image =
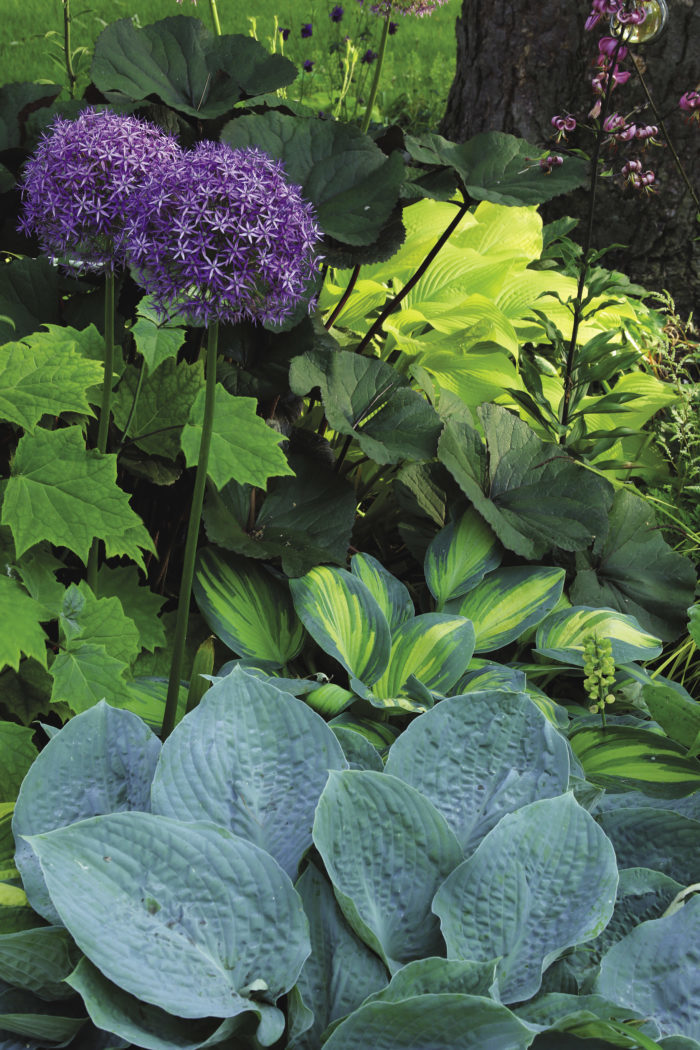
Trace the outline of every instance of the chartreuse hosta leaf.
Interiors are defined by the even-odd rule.
[[[65,980],[73,970],[80,956],[67,931],[63,927],[47,926],[0,936],[0,980],[34,993],[45,999],[60,999],[69,997],[72,993]]]
[[[392,974],[410,960],[443,952],[443,944],[435,917],[429,908],[437,887],[463,857],[457,840],[441,813],[423,795],[397,778],[373,771],[332,772],[318,804],[312,836],[333,884],[339,904],[352,928],[383,959]]]
[[[633,1009],[641,1011],[656,1022],[664,1036],[681,1035],[700,1041],[700,898],[694,896],[673,913],[642,923],[611,948],[603,958],[595,989],[598,993]]]
[[[352,574],[362,580],[378,603],[388,622],[391,632],[395,631],[400,625],[414,616],[413,602],[405,585],[385,569],[378,560],[367,554],[359,553],[353,556],[350,564]]]
[[[321,717],[301,701],[238,668],[212,686],[196,709],[184,718],[165,743],[152,786],[152,811],[185,821],[211,821],[266,849],[290,877],[295,877],[300,859],[311,844],[311,829],[316,805],[326,782],[329,769],[344,769],[346,764],[340,743]]]
[[[540,987],[543,971],[567,948],[596,937],[612,916],[618,877],[613,846],[598,825],[570,794],[534,802],[502,818],[473,854],[450,875],[436,893],[433,909],[439,918],[449,957],[486,961],[501,956],[498,968],[499,991],[503,1001],[512,1002],[532,997]]]
[[[491,690],[445,699],[408,726],[392,746],[386,764],[386,772],[412,785],[439,809],[455,834],[465,854],[469,854],[504,815],[539,799],[558,795],[567,789],[569,774],[568,748],[565,740],[549,723],[524,693]]]
[[[40,834],[96,814],[126,809],[145,810],[150,809],[150,787],[160,750],[160,742],[141,720],[129,712],[112,708],[102,702],[72,719],[52,738],[36,759],[22,783],[13,818],[13,830],[17,845],[16,862],[28,897],[35,911],[54,924],[61,921],[48,894],[37,856],[26,841],[25,836]]]
[[[448,525],[437,534],[430,544],[425,556],[424,569],[427,584],[436,601],[439,610],[449,600],[461,597],[478,584],[486,574],[499,566],[502,558],[502,547],[490,527],[471,507],[459,520]]]
[[[309,864],[296,884],[296,888],[301,897],[310,926],[311,954],[304,964],[296,988],[303,1004],[313,1012],[313,1024],[289,1044],[299,1050],[316,1050],[328,1025],[356,1009],[367,997],[387,983],[387,972],[381,960],[360,940],[347,923],[334,896],[332,886],[313,864]],[[297,1000],[293,1000],[290,1027],[300,1028],[300,1012]]]
[[[575,606],[552,614],[539,626],[536,637],[536,651],[552,659],[583,667],[583,641],[589,635],[610,639],[612,645],[612,653],[616,664],[649,660],[659,655],[663,649],[659,639],[643,630],[635,618],[610,609],[597,609],[586,606]]]
[[[80,949],[109,980],[146,1002],[183,1017],[231,1017],[250,1009],[249,985],[257,981],[271,1004],[292,987],[309,952],[308,926],[300,900],[286,874],[267,852],[212,823],[191,824],[148,813],[124,812],[95,817],[28,839],[40,860],[53,905]]]
[[[474,644],[474,630],[471,622],[463,617],[438,613],[425,613],[403,623],[393,634],[388,668],[374,684],[373,691],[376,697],[397,698],[412,675],[425,687],[444,693],[464,674],[473,654]]]
[[[325,652],[337,659],[351,675],[370,686],[378,679],[387,666],[390,650],[390,631],[386,616],[369,589],[358,577],[341,569],[320,565],[302,577],[290,580],[290,587],[296,611],[310,635]]]
[[[571,745],[588,778],[594,783],[614,789],[616,784],[625,787],[633,786],[649,793],[667,797],[684,795],[700,788],[700,761],[688,758],[686,748],[665,736],[629,726],[614,725],[603,728],[599,726],[586,726],[571,735]]]
[[[448,603],[447,611],[464,616],[473,622],[476,637],[475,652],[487,652],[502,648],[539,623],[551,612],[561,597],[565,574],[563,569],[534,566],[518,566],[497,569],[480,582],[462,598]]]
[[[294,610],[286,585],[279,581],[254,561],[206,547],[199,552],[193,586],[193,590],[199,609],[212,631],[238,655],[262,660],[272,668],[282,667],[299,653],[304,640],[304,630]]]

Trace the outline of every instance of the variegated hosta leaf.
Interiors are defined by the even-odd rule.
[[[398,736],[398,730],[394,728],[387,722],[380,722],[374,719],[363,718],[346,711],[331,720],[329,724],[334,731],[339,728],[348,729],[364,737],[378,752],[384,758]]]
[[[299,653],[304,641],[303,627],[296,615],[286,586],[252,560],[206,548],[199,553],[193,585],[194,594],[201,613],[213,632],[238,655],[263,661],[273,668],[282,667]]]
[[[391,632],[395,631],[400,625],[414,616],[414,607],[407,588],[395,577],[384,568],[379,561],[367,554],[359,553],[351,558],[351,572],[365,583],[386,616]]]
[[[646,730],[622,725],[607,726],[585,726],[571,735],[571,745],[588,778],[595,784],[615,790],[616,784],[623,788],[633,786],[647,792],[669,797],[687,794],[700,788],[700,761],[688,758],[686,749],[668,738]]]
[[[440,609],[449,601],[465,594],[478,584],[485,575],[500,565],[503,550],[500,543],[491,528],[477,512],[471,508],[456,522],[452,522],[440,531],[431,542],[426,553],[424,567],[426,582]]]
[[[541,623],[536,636],[536,651],[552,659],[577,666],[583,666],[583,645],[587,636],[592,635],[611,640],[613,658],[616,664],[621,664],[652,659],[661,653],[662,647],[659,639],[643,630],[635,618],[609,609],[597,609],[586,606],[575,606],[554,613]]]
[[[556,605],[562,595],[565,573],[564,569],[533,566],[518,566],[497,569],[485,578],[462,599],[448,603],[447,611],[467,617],[473,622],[476,635],[475,652],[489,652],[506,646],[543,620]]]
[[[332,682],[322,683],[318,688],[311,691],[306,698],[306,704],[326,718],[331,718],[339,714],[351,705],[357,698],[354,693]]]
[[[313,569],[303,577],[290,580],[290,587],[296,611],[309,633],[323,650],[338,660],[350,675],[371,686],[381,675],[388,662],[390,647],[390,630],[385,614],[367,586],[359,578],[344,570],[322,566]]]
[[[464,674],[473,654],[474,642],[474,628],[469,620],[459,616],[436,613],[427,613],[415,617],[403,624],[394,632],[388,666],[385,672],[374,684],[373,692],[376,697],[397,698],[412,675],[428,689],[444,693]]]

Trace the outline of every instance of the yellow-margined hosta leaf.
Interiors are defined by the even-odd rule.
[[[274,578],[254,561],[229,554],[223,555],[209,547],[200,552],[193,587],[195,598],[202,614],[212,631],[238,655],[263,661],[275,668],[281,667],[296,656],[302,647],[304,636],[303,627],[296,615],[286,586]]]
[[[474,630],[471,622],[463,617],[436,613],[427,613],[416,617],[404,624],[394,633],[388,667],[385,672],[374,685],[373,694],[380,698],[397,698],[411,675],[428,688],[444,693],[464,674],[473,654],[474,642]]]
[[[449,603],[448,610],[466,617],[473,622],[476,635],[475,652],[487,652],[502,648],[539,623],[551,612],[561,597],[565,574],[564,569],[544,567],[518,566],[502,568],[491,573],[462,599]]]
[[[388,662],[390,647],[390,629],[385,615],[367,586],[358,578],[345,570],[321,566],[313,569],[303,577],[289,581],[296,611],[309,633],[324,651],[338,660],[347,671],[366,685],[371,685],[380,677]]]
[[[638,660],[649,660],[659,655],[663,649],[659,639],[643,630],[635,618],[610,609],[598,609],[586,606],[576,606],[549,615],[538,628],[536,639],[536,652],[556,660],[583,667],[583,645],[585,637],[591,634],[611,640],[613,658],[618,665]]]
[[[615,784],[633,786],[654,794],[683,795],[700,787],[700,764],[696,759],[687,759],[685,747],[657,733],[628,726],[590,726],[579,730],[571,736],[571,745],[588,778],[594,783],[614,789]]]
[[[479,584],[485,575],[499,566],[502,558],[502,548],[492,529],[476,511],[470,509],[456,522],[452,522],[440,531],[431,542],[425,555],[424,568],[426,582],[440,609],[450,600],[460,597]]]
[[[366,585],[378,603],[387,619],[391,632],[395,631],[400,625],[414,616],[414,607],[407,588],[395,577],[384,568],[379,561],[367,554],[359,553],[351,558],[351,572]]]

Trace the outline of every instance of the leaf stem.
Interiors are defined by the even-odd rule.
[[[175,727],[189,615],[195,560],[205,488],[214,417],[216,386],[216,369],[218,346],[218,323],[214,322],[209,326],[208,339],[204,416],[184,554],[171,667],[161,736],[164,741]]]
[[[371,116],[377,94],[382,67],[385,54],[390,22],[391,8],[390,2],[385,17],[374,74],[369,97],[361,126],[361,131],[366,135],[371,121]]]
[[[211,14],[214,27],[214,31],[217,36],[222,36],[222,31],[219,18],[216,0],[209,0]]]
[[[332,328],[336,320],[343,310],[354,288],[357,281],[361,267],[358,263],[353,269],[347,285],[339,300],[330,316],[324,324],[324,326],[328,331]]]
[[[105,289],[104,336],[105,342],[104,373],[96,450],[104,454],[107,449],[110,417],[114,363],[114,334],[115,288],[114,271],[108,271],[105,275]],[[100,541],[94,537],[88,556],[87,573],[87,581],[93,592],[97,597],[97,575]]]
[[[77,78],[72,64],[71,43],[71,23],[70,0],[62,0],[64,11],[64,50],[66,70],[68,81],[68,87],[70,98],[74,100]]]

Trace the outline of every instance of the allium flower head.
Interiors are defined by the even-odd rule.
[[[182,156],[137,196],[128,231],[130,246],[129,259],[146,291],[151,294],[161,315],[179,311],[192,321],[207,324],[216,320],[232,322],[244,321],[281,323],[307,294],[307,283],[315,274],[319,259],[316,250],[320,235],[311,205],[302,199],[300,188],[286,180],[283,167],[256,148],[232,149],[227,144],[204,141]]]
[[[392,0],[380,0],[371,5],[371,11],[375,14],[386,16],[390,13],[404,15],[416,15],[421,18],[431,14],[439,7],[448,2],[448,0]]]
[[[72,273],[105,270],[112,271],[124,263],[124,228],[126,211],[131,194],[163,168],[173,163],[182,152],[176,140],[157,127],[134,117],[90,108],[85,110],[74,120],[56,118],[26,166],[21,184],[23,206],[19,230],[28,235],[37,234],[43,252],[58,260]]]

